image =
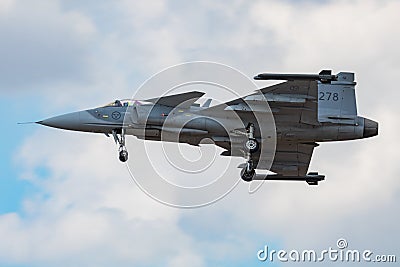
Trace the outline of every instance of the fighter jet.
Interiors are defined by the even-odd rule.
[[[245,158],[245,163],[241,165],[241,177],[244,181],[261,180],[292,180],[305,181],[311,185],[316,185],[326,177],[315,172],[307,172],[314,148],[323,142],[369,138],[378,134],[378,123],[372,120],[357,115],[354,73],[341,72],[333,76],[331,70],[324,70],[317,74],[278,74],[262,73],[253,78],[257,80],[284,80],[284,82],[260,89],[253,93],[215,106],[210,106],[212,99],[207,100],[201,107],[197,102],[206,93],[195,91],[143,100],[126,99],[113,101],[111,104],[91,109],[66,114],[35,122],[42,125],[68,130],[99,133],[112,136],[119,147],[119,159],[123,162],[128,161],[128,152],[126,148],[126,135],[133,135],[140,139],[149,140],[186,143],[197,147],[203,139],[209,138],[218,146],[224,149],[220,156],[235,156]],[[259,177],[256,173],[256,169],[267,170],[274,173]],[[268,116],[273,119],[265,120]]]

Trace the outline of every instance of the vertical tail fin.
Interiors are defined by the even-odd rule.
[[[354,82],[354,73],[344,72],[340,72],[335,80],[328,83],[318,82],[318,122],[328,122],[348,124],[356,124],[357,112],[355,93],[355,88],[356,82]]]

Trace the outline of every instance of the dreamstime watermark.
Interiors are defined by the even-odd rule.
[[[262,249],[257,252],[257,257],[259,261],[265,262],[269,261],[270,262],[324,262],[328,261],[335,262],[360,262],[383,263],[395,263],[397,259],[395,254],[375,254],[372,250],[368,250],[349,249],[347,240],[343,238],[339,238],[336,243],[336,247],[330,247],[326,249],[320,250],[308,249],[299,251],[295,249],[289,251],[281,249],[281,250],[270,249],[266,244],[263,249]]]
[[[236,69],[219,63],[198,61],[179,64],[165,69],[154,75],[141,85],[132,98],[137,104],[129,106],[124,117],[124,127],[128,135],[134,135],[145,142],[129,140],[126,145],[132,156],[127,166],[132,178],[142,191],[152,198],[166,205],[182,208],[191,208],[204,206],[220,200],[234,189],[241,180],[238,165],[246,161],[247,154],[244,144],[247,139],[246,130],[249,123],[259,125],[257,135],[261,137],[258,166],[262,165],[263,169],[269,169],[275,156],[276,130],[274,119],[267,100],[251,79]],[[249,185],[249,193],[255,192],[261,185],[262,181],[252,181]]]

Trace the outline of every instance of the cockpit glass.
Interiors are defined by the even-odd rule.
[[[135,106],[139,106],[141,105],[150,103],[150,102],[134,100],[132,99],[125,99],[121,100],[116,100],[102,107],[124,107]]]

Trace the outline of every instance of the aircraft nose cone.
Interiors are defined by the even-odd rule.
[[[36,123],[47,126],[57,128],[69,130],[79,130],[81,126],[80,119],[80,112],[72,112],[74,113],[70,113],[50,118],[36,122]]]
[[[378,135],[378,123],[375,121],[368,119],[365,118],[364,121],[364,129],[363,138],[366,138]]]

